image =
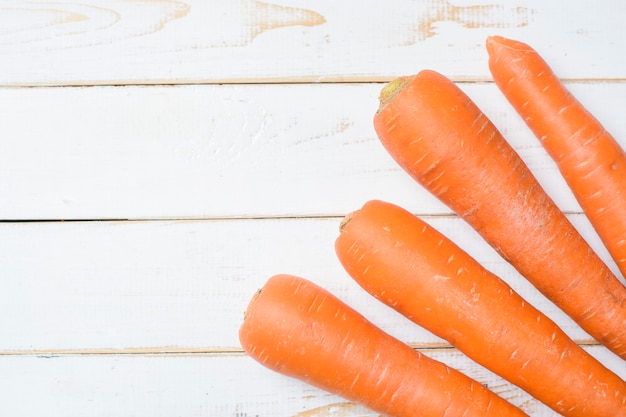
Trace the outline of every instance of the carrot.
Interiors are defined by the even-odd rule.
[[[494,248],[539,290],[592,336],[622,358],[626,359],[626,288],[596,254],[541,187],[526,165],[491,122],[459,87],[442,75],[426,69],[415,76],[390,83],[381,91],[381,106],[374,117],[374,127],[384,147],[410,175],[472,226]]]
[[[541,56],[533,49],[524,43],[497,36],[487,38],[487,48],[489,56],[489,66],[495,82],[505,96],[535,134],[547,152],[554,160],[580,205],[622,273],[626,276],[626,154],[614,138],[602,125],[564,86]]]
[[[478,416],[527,416],[526,414],[466,375],[422,354],[384,332],[326,290],[305,279],[290,275],[277,275],[270,278],[249,304],[239,335],[244,350],[253,358],[269,369],[303,381],[389,416],[405,417]]]
[[[407,211],[390,203],[372,200],[344,219],[335,247],[340,262],[357,283],[378,299],[436,335],[448,341],[473,360],[523,389],[562,415],[569,417],[626,417],[626,383],[586,352],[563,332],[554,322],[528,303],[502,280],[482,267],[478,262],[431,226]]]

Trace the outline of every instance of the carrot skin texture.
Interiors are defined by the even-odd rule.
[[[460,88],[444,76],[425,69],[388,100],[384,100],[374,118],[374,127],[381,142],[392,157],[419,183],[466,221],[493,247],[540,291],[566,313],[588,333],[622,358],[626,360],[626,288],[596,254],[545,192],[523,161],[492,123]]]
[[[498,36],[490,36],[486,42],[489,58],[489,67],[495,82],[503,94],[538,138],[543,147],[555,162],[571,190],[622,273],[626,277],[626,154],[617,141],[587,109],[569,92],[542,57],[527,44]]]
[[[417,217],[392,203],[371,200],[345,220],[335,245],[338,258],[350,276],[370,294],[416,323],[449,342],[476,362],[520,387],[562,415],[569,417],[626,417],[626,383],[586,352],[565,334],[554,322],[528,303],[503,281],[485,269],[474,259],[439,232]]]
[[[402,417],[481,416],[510,416],[521,417],[527,415],[474,380],[440,362],[431,359],[384,332],[326,290],[303,278],[285,274],[272,276],[249,304],[239,335],[242,346],[249,355],[264,366],[279,373],[302,380],[312,385],[390,416]]]

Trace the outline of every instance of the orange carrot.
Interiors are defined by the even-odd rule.
[[[441,74],[426,69],[413,77],[401,79],[386,86],[381,93],[381,106],[374,118],[375,129],[385,148],[409,174],[471,225],[477,232],[538,289],[578,323],[587,332],[622,358],[626,359],[626,288],[596,254],[545,192],[522,160],[491,122],[461,89]]]
[[[556,163],[564,178],[620,270],[626,277],[626,154],[611,134],[607,132],[601,124],[566,88],[548,65],[536,51],[524,43],[497,36],[487,38],[487,48],[489,56],[489,67],[498,87],[535,134],[543,146]]]
[[[244,350],[253,358],[269,369],[301,380],[390,416],[405,417],[478,416],[527,416],[523,412],[464,374],[425,356],[384,332],[326,290],[304,279],[290,275],[277,275],[270,278],[249,304],[239,335]]]
[[[528,303],[503,281],[488,271],[446,237],[417,217],[400,207],[374,199],[344,219],[340,234],[336,241],[336,252],[343,266],[356,282],[378,299],[436,335],[448,341],[475,361],[523,389],[562,415],[569,417],[626,417],[626,383],[586,352],[563,332],[554,322]]]

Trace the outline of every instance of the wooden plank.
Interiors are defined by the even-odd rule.
[[[368,81],[386,79],[424,67],[433,67],[458,79],[488,79],[484,41],[487,36],[496,33],[527,41],[541,51],[564,78],[624,78],[626,74],[623,55],[626,45],[622,32],[623,3],[610,0],[597,0],[591,8],[588,1],[548,2],[537,0],[500,1],[456,0],[396,0],[392,2],[362,1],[357,9],[350,3],[323,0],[313,3],[297,0],[263,2],[255,0],[201,1],[109,1],[104,5],[96,0],[22,2],[17,0],[4,0],[0,6],[0,85],[76,85],[140,83],[201,83],[289,81]]]
[[[66,417],[105,416],[181,416],[198,415],[243,417],[262,416],[319,417],[379,417],[377,414],[296,380],[271,372],[244,355],[231,354],[227,355],[107,355],[0,356],[0,374],[4,375],[0,382],[0,413],[7,416],[26,415],[62,415]],[[426,355],[458,369],[486,385],[496,393],[535,417],[556,417],[556,414],[524,392],[469,360],[455,350],[447,349],[423,350]],[[585,348],[600,357],[624,379],[626,373],[620,359],[606,356],[600,347],[593,346]]]
[[[378,142],[372,124],[381,84],[319,84],[311,85],[180,86],[4,89],[0,91],[0,219],[196,218],[216,217],[321,216],[346,214],[367,199],[378,198],[393,201],[424,215],[450,212],[402,172]],[[459,84],[497,125],[564,211],[576,211],[580,209],[545,152],[493,84]],[[626,122],[620,111],[626,107],[626,83],[615,82],[569,83],[569,87],[625,146]]]
[[[328,289],[389,333],[415,346],[439,346],[442,341],[375,300],[350,279],[336,259],[334,241],[338,234],[339,218],[317,219],[280,219],[185,221],[6,223],[0,224],[0,263],[3,282],[0,298],[0,353],[16,353],[74,351],[227,351],[239,348],[237,333],[249,300],[272,274],[292,273],[309,279]],[[583,343],[590,343],[590,337],[525,281],[463,222],[457,217],[430,217],[425,219],[467,251],[487,268],[505,280],[526,299],[558,323],[573,338]],[[583,216],[574,214],[571,218],[611,267],[615,268]]]

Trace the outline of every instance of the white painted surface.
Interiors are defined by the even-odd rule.
[[[471,229],[404,175],[378,143],[371,123],[384,81],[428,67],[453,77],[504,133],[551,195],[612,269],[616,270],[554,166],[488,78],[484,37],[496,33],[527,41],[541,51],[572,90],[625,146],[626,66],[622,18],[626,3],[606,0],[590,2],[396,0],[389,2],[278,1],[108,1],[28,2],[0,1],[0,325],[0,416],[288,416],[311,417],[376,415],[331,395],[267,371],[242,354],[236,335],[248,300],[270,275],[284,272],[297,274],[320,283],[393,335],[482,381],[535,417],[555,414],[516,388],[469,361],[441,341],[375,301],[348,278],[335,258],[333,247],[341,217],[374,197],[397,203],[424,217],[562,326],[564,330],[610,368],[626,379],[625,363],[596,344],[495,254]]]

